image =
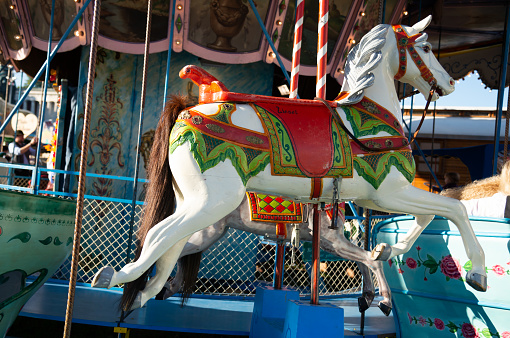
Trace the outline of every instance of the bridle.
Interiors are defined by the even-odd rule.
[[[399,80],[405,75],[407,68],[407,51],[408,51],[413,61],[419,70],[422,78],[431,86],[428,99],[420,122],[410,142],[411,144],[416,137],[424,121],[428,108],[437,86],[437,81],[430,70],[417,52],[414,46],[416,40],[423,34],[419,33],[411,36],[408,36],[404,29],[399,25],[393,25],[392,27],[394,31],[397,43],[399,58],[399,68],[397,74],[393,77],[397,80]]]

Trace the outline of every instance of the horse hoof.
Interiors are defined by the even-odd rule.
[[[108,288],[110,287],[110,283],[114,273],[115,272],[113,268],[109,266],[105,266],[98,271],[94,277],[92,282],[91,285],[92,287],[101,288]]]
[[[368,292],[363,292],[361,297],[358,298],[358,305],[360,313],[361,313],[367,310],[370,306],[375,296],[376,295],[372,292],[366,291]]]
[[[471,287],[477,291],[484,292],[486,292],[487,288],[487,277],[484,275],[476,273],[471,273],[473,274],[466,276],[466,281]]]
[[[362,313],[368,309],[370,307],[367,301],[364,297],[360,297],[359,296],[358,301],[359,312]]]
[[[381,243],[376,246],[371,252],[371,259],[374,260],[386,261],[390,258],[392,251],[392,250],[391,246],[385,243]]]
[[[392,307],[387,305],[382,302],[379,302],[378,306],[385,316],[389,316],[390,312],[391,314]]]

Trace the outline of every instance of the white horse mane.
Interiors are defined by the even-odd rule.
[[[382,59],[381,50],[386,41],[386,34],[390,26],[386,24],[382,24],[375,27],[371,30],[363,37],[358,45],[354,46],[348,55],[345,68],[345,81],[344,86],[347,85],[349,89],[349,93],[346,98],[338,101],[338,104],[348,105],[358,103],[364,96],[364,90],[374,84],[374,75],[371,71],[378,66]]]

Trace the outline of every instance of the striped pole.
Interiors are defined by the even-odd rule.
[[[300,60],[302,37],[302,31],[304,11],[304,0],[297,0],[296,9],[296,14],[295,27],[294,38],[291,75],[290,92],[289,98],[297,98],[297,93],[299,77]]]
[[[329,0],[320,0],[319,9],[318,34],[317,57],[317,69],[316,92],[316,97],[320,98],[325,99],[326,89],[326,75],[327,53],[327,39],[328,27],[329,5]]]

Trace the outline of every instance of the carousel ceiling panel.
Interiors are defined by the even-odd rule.
[[[143,54],[146,34],[147,1],[123,0],[102,0],[101,7],[99,31],[99,45],[106,48],[117,51],[135,54]],[[152,2],[151,35],[150,37],[151,45],[150,53],[159,52],[168,49],[170,6],[171,1],[165,0],[154,0]]]
[[[380,22],[384,16],[384,23],[396,23],[413,24],[429,14],[433,14],[433,21],[426,31],[435,50],[441,49],[440,57],[447,58],[452,70],[461,61],[466,68],[455,74],[464,74],[479,60],[483,58],[483,48],[491,48],[486,58],[495,57],[494,52],[503,42],[507,0],[329,0],[328,49],[328,73],[341,82],[343,77],[342,70],[348,52],[368,30]],[[175,8],[171,6],[174,2],[169,0],[153,0],[151,40],[150,53],[168,50],[170,44],[174,52],[185,50],[206,60],[222,63],[249,63],[259,61],[278,64],[274,54],[265,37],[248,0],[175,0]],[[43,51],[47,49],[51,8],[51,0],[0,0],[0,48],[5,59],[23,60],[33,48]],[[147,0],[103,0],[100,21],[99,45],[115,51],[143,55],[147,12]],[[295,16],[295,0],[279,0],[263,1],[257,0],[255,4],[257,12],[270,35],[276,49],[281,55],[284,66],[290,72]],[[318,7],[318,1],[306,1],[305,8],[300,75],[315,75]],[[53,39],[55,44],[86,0],[56,0]],[[59,52],[65,52],[90,43],[92,6],[89,6],[83,17],[72,30],[73,34],[64,42]],[[469,53],[460,58],[458,53]],[[489,68],[496,62],[488,61]]]
[[[488,88],[497,89],[499,85],[499,75],[502,62],[502,55],[505,32],[505,25],[508,0],[423,0],[410,2],[407,8],[409,16],[403,19],[403,23],[413,23],[427,15],[432,14],[434,19],[425,32],[429,35],[429,40],[440,61],[454,79],[460,79],[476,69],[481,75],[481,79]],[[506,82],[508,86],[510,78],[507,73]]]
[[[0,0],[0,32],[3,38],[2,49],[7,58],[24,59],[30,51],[31,46],[28,32],[22,23],[22,12],[20,7],[15,2],[8,0]]]
[[[204,59],[224,63],[247,63],[263,60],[266,48],[267,48],[262,29],[259,24],[257,18],[247,0],[188,0],[186,4],[185,23],[183,31],[183,49]],[[256,9],[268,32],[272,33],[273,40],[278,39],[278,33],[274,34],[273,22],[276,12],[287,9],[279,6],[279,1],[257,1]]]

